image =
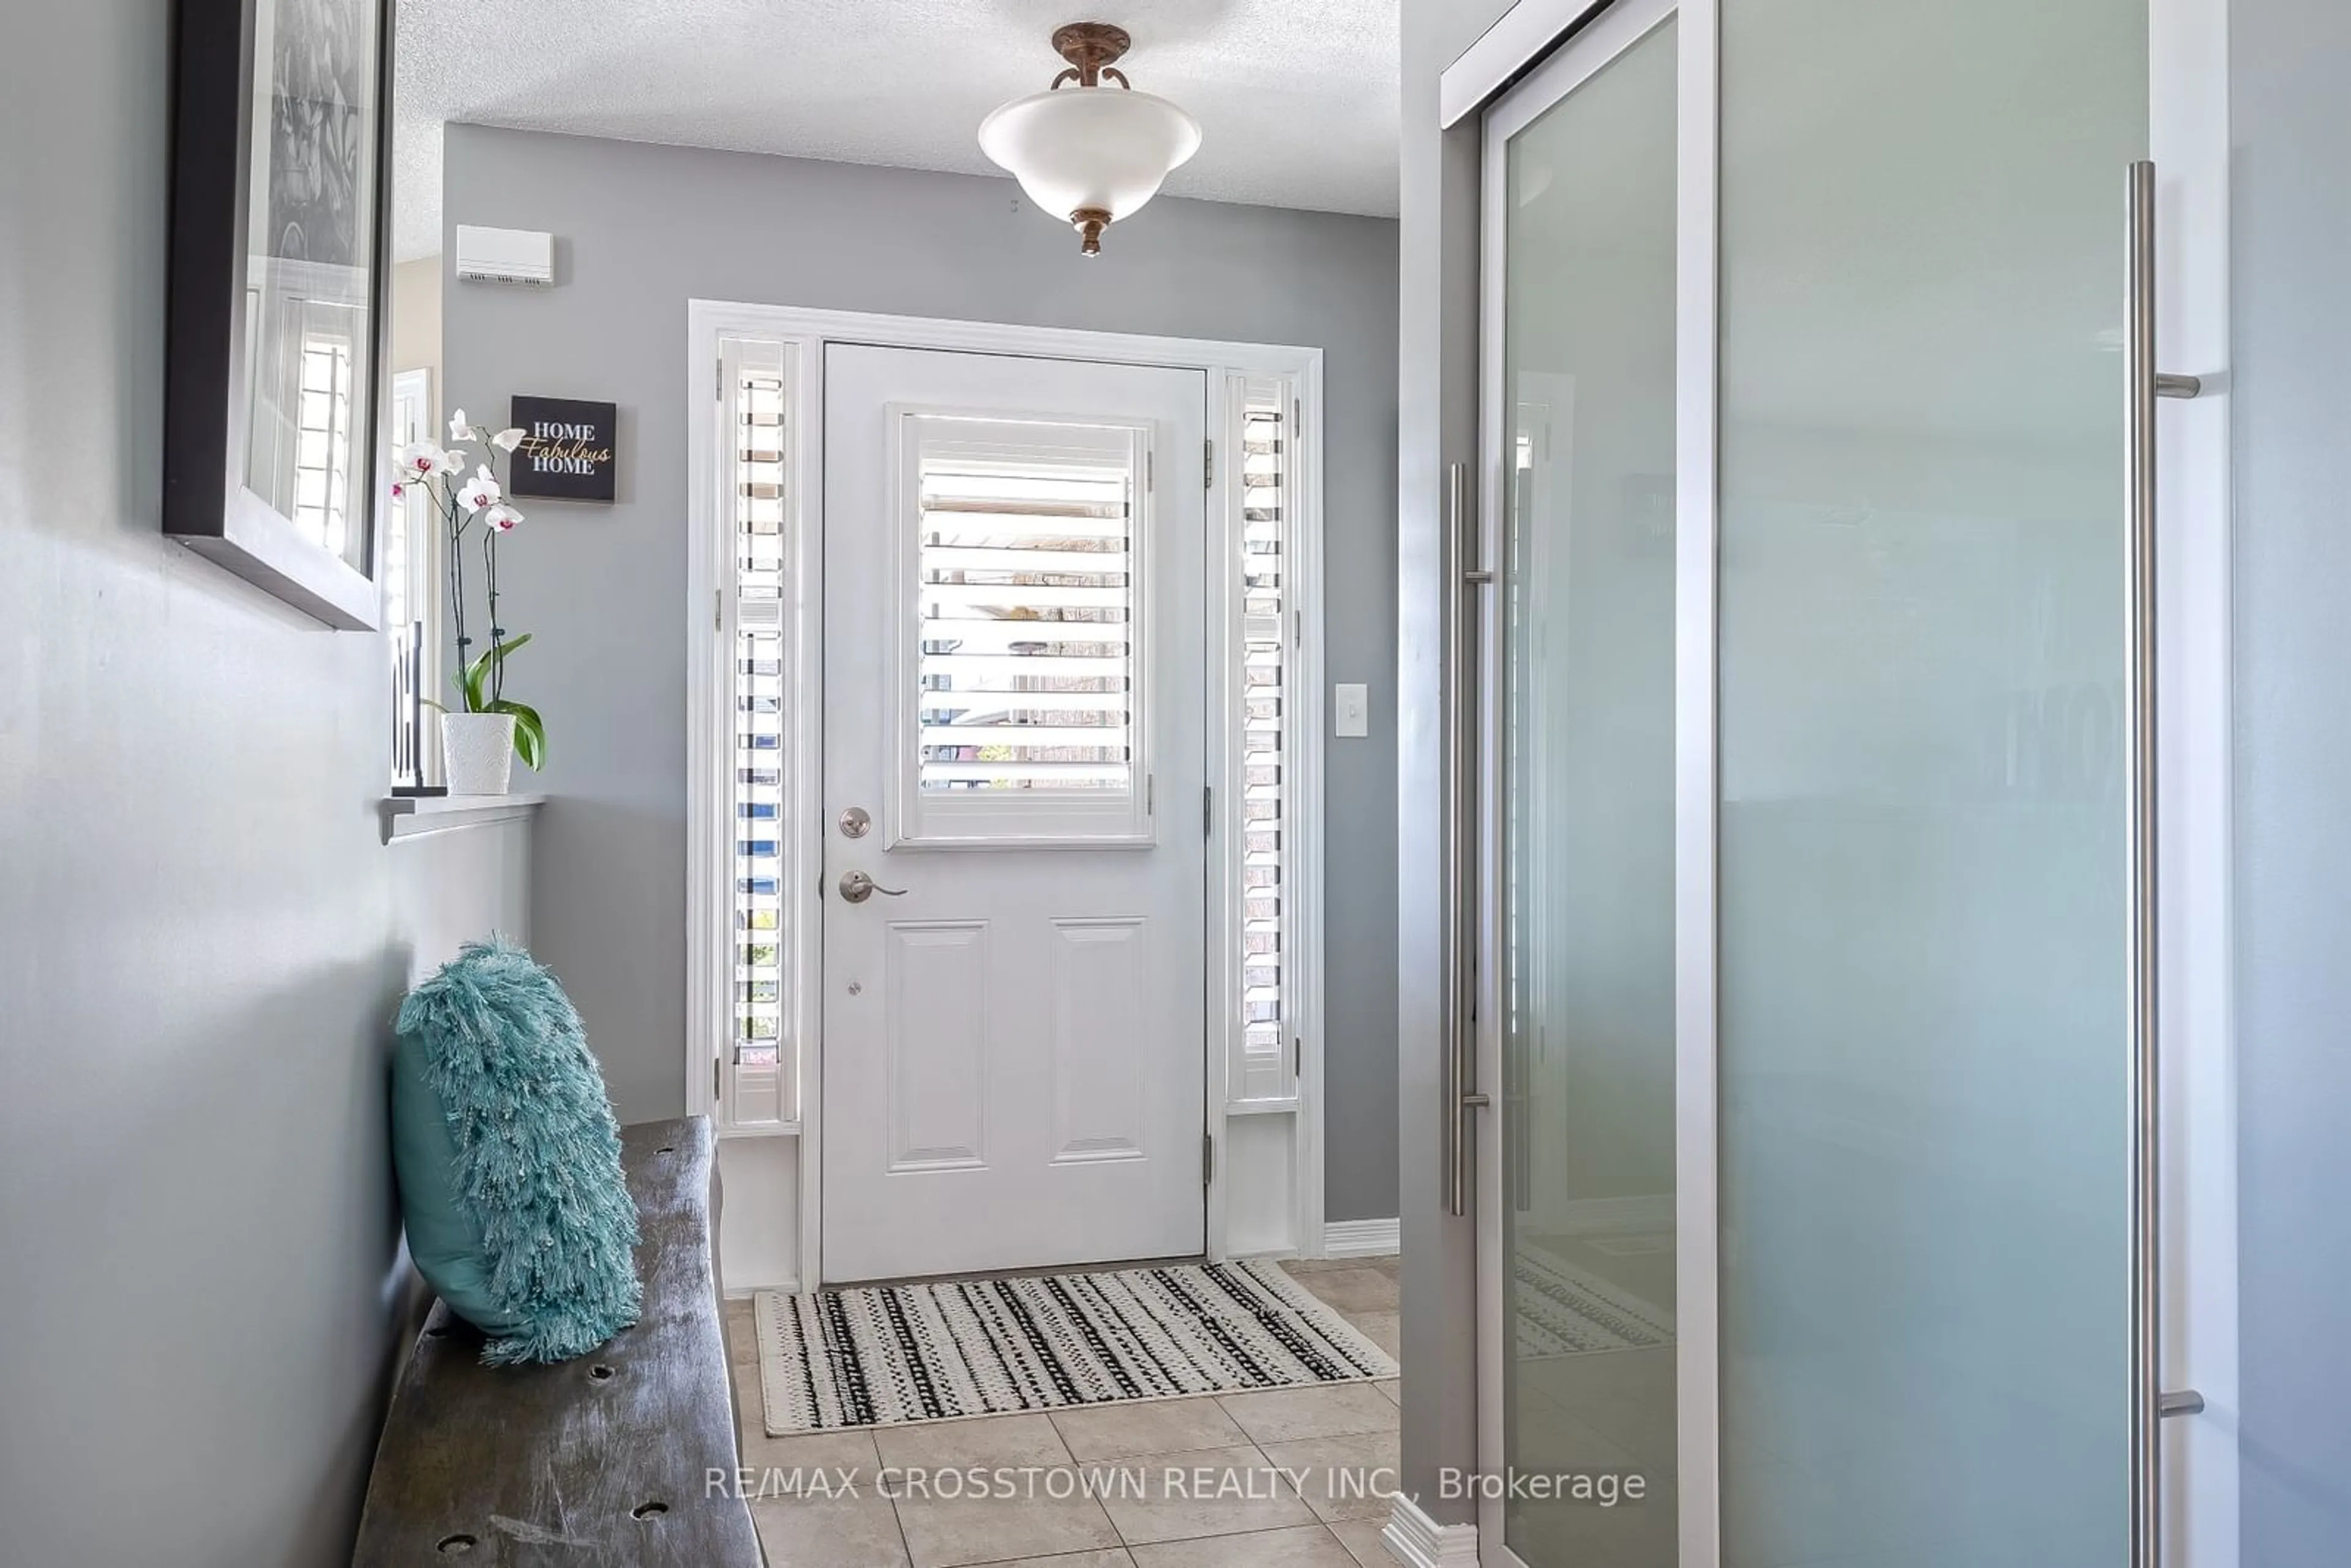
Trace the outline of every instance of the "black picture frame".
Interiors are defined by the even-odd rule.
[[[617,405],[612,402],[517,394],[511,397],[509,424],[524,432],[523,442],[511,455],[507,489],[517,498],[613,503],[617,495]]]
[[[380,533],[390,465],[381,450],[390,381],[387,369],[393,0],[183,0],[175,7],[172,185],[167,293],[162,520],[165,534],[332,628],[381,629]],[[294,453],[303,450],[302,399],[315,376],[328,386],[330,457],[312,468],[328,476],[306,493]],[[270,454],[266,492],[255,488],[257,383],[276,417],[259,423]],[[315,339],[305,323],[288,355],[284,324],[295,315],[334,322],[334,331]],[[267,188],[255,190],[256,135],[270,137]],[[262,38],[272,40],[272,58],[256,58]],[[302,161],[298,178],[283,174],[289,160]],[[295,496],[323,495],[306,507]]]

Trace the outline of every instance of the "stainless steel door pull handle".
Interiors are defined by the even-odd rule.
[[[1447,1210],[1457,1218],[1468,1214],[1474,1171],[1474,1112],[1493,1107],[1493,1098],[1478,1088],[1476,1001],[1479,930],[1473,905],[1479,893],[1477,797],[1480,781],[1478,747],[1480,693],[1474,668],[1482,593],[1495,585],[1495,572],[1483,564],[1483,547],[1466,464],[1448,465],[1445,567],[1448,595],[1447,664],[1444,676],[1447,733],[1445,966],[1445,1016],[1441,1045],[1445,1092],[1443,1145]]]

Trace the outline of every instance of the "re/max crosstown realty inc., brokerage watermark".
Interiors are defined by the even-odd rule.
[[[862,1467],[803,1467],[705,1470],[705,1495],[758,1499],[825,1500],[877,1496],[892,1500],[1174,1500],[1248,1502],[1311,1495],[1338,1502],[1391,1498],[1401,1481],[1393,1467],[1302,1467],[1168,1464],[1140,1461],[1060,1466]],[[1594,1471],[1514,1471],[1495,1473],[1445,1469],[1437,1472],[1437,1496],[1447,1500],[1483,1499],[1578,1503],[1604,1508],[1642,1503],[1650,1494],[1644,1474]]]

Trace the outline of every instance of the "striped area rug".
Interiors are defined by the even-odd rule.
[[[1161,1399],[1394,1377],[1397,1368],[1386,1354],[1273,1264],[1240,1262],[821,1291],[797,1295],[760,1291],[755,1301],[766,1430],[770,1436],[912,1424],[1114,1402]]]
[[[1517,1356],[1524,1361],[1607,1350],[1656,1347],[1674,1343],[1672,1314],[1566,1260],[1531,1247],[1522,1247],[1515,1256],[1510,1305],[1515,1319]]]

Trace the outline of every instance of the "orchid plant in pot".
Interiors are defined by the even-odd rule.
[[[449,599],[448,608],[456,656],[456,708],[433,703],[442,715],[446,787],[452,794],[505,794],[509,787],[512,761],[517,755],[533,770],[542,767],[546,749],[545,726],[536,709],[505,695],[506,664],[512,654],[531,641],[529,633],[511,637],[499,620],[498,540],[524,519],[507,501],[492,467],[499,455],[509,457],[525,434],[513,427],[490,434],[470,425],[462,408],[452,416],[447,449],[429,442],[412,443],[399,453],[395,497],[420,486],[443,523]],[[478,528],[480,566],[489,624],[487,647],[479,652],[468,628],[466,546]],[[486,449],[478,462],[463,447],[475,442]]]

